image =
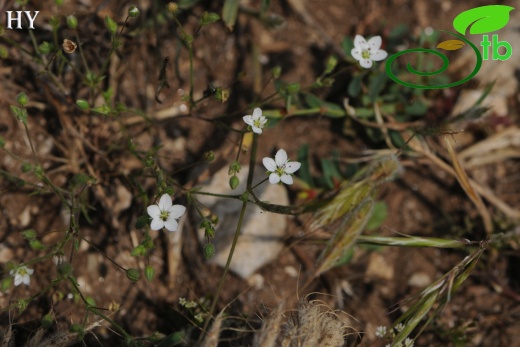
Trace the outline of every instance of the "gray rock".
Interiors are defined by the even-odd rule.
[[[255,273],[259,268],[275,259],[283,247],[283,240],[286,230],[286,216],[263,211],[257,206],[251,203],[247,206],[240,236],[231,262],[230,269],[241,277],[246,279]],[[222,267],[226,264],[234,234],[238,223],[242,201],[235,199],[229,199],[203,195],[197,195],[198,200],[205,205],[215,214],[219,217],[219,222],[216,227],[214,242],[216,253],[210,261]],[[228,167],[224,167],[214,175],[208,183],[202,185],[202,191],[221,194],[242,194],[245,190],[249,166],[243,166],[239,174],[240,184],[235,190],[231,190],[229,183]],[[280,205],[287,205],[289,201],[287,192],[285,187],[281,185],[274,185],[266,181],[254,190],[255,195],[261,200]],[[253,185],[259,182],[267,177],[265,168],[259,166],[255,170]],[[200,230],[199,237],[204,241],[204,231]]]

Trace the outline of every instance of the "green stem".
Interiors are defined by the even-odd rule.
[[[221,277],[218,288],[209,311],[208,314],[208,319],[206,319],[201,334],[199,338],[199,342],[201,342],[208,328],[211,318],[214,314],[219,297],[222,291],[223,287],[230,265],[241,229],[245,214],[247,204],[248,200],[244,200],[242,206],[236,231],[235,232],[230,252],[228,256],[223,275]]]
[[[257,149],[258,145],[258,134],[254,133],[253,134],[253,141],[250,158],[249,169],[247,181],[247,189],[250,190],[252,186],[252,182],[254,174],[254,170],[255,166]]]
[[[195,194],[206,195],[218,197],[229,198],[236,199],[240,199],[242,195],[242,194],[233,195],[229,194],[220,194],[207,192],[197,191],[193,191],[190,193]]]

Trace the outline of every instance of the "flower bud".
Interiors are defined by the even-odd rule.
[[[38,46],[38,51],[42,54],[49,54],[51,50],[51,44],[49,42],[45,41]]]
[[[210,223],[205,229],[205,236],[207,239],[211,239],[214,238],[215,234],[215,230],[213,226]]]
[[[230,166],[228,172],[229,175],[233,175],[237,173],[239,173],[240,169],[241,169],[241,165],[236,161],[234,161]]]
[[[117,30],[117,23],[109,17],[107,15],[105,18],[105,25],[108,30],[113,34],[115,34]]]
[[[41,321],[41,325],[44,330],[48,329],[53,323],[55,317],[52,311],[49,312],[49,313],[44,316],[43,317]]]
[[[137,282],[140,278],[141,276],[138,270],[134,268],[129,268],[131,269],[126,270],[126,275],[129,280],[133,282]]]
[[[209,259],[213,257],[215,253],[215,248],[213,244],[209,243],[204,246],[204,255],[206,259]]]
[[[128,14],[129,17],[134,18],[138,16],[139,16],[140,12],[138,8],[136,6],[132,5],[129,9]]]
[[[220,17],[217,13],[211,12],[212,13],[204,12],[201,17],[200,20],[200,25],[203,26],[215,23],[216,22],[220,19]]]
[[[22,92],[20,93],[19,93],[16,100],[20,106],[26,106],[28,102],[28,98],[26,94]]]
[[[229,99],[230,93],[228,89],[223,89],[219,87],[220,88],[216,88],[216,90],[214,94],[214,98],[216,101],[225,102]]]
[[[178,6],[177,3],[173,2],[171,2],[167,4],[167,9],[170,13],[175,14],[176,14],[178,10]]]
[[[327,61],[325,71],[324,73],[327,74],[331,73],[334,69],[336,66],[338,62],[338,59],[334,56],[330,56],[328,60]]]
[[[148,155],[145,160],[145,165],[150,168],[154,167],[155,163],[155,159],[152,155]]]
[[[231,177],[229,181],[229,184],[232,190],[236,189],[240,182],[238,177],[234,175],[234,176]]]
[[[71,29],[76,29],[78,24],[77,18],[73,15],[68,15],[66,19],[67,26]]]
[[[149,281],[147,282],[152,282],[153,279],[155,274],[154,268],[152,266],[148,265],[148,267],[147,265],[144,272],[145,274],[145,278]]]
[[[211,162],[215,159],[215,155],[213,151],[209,151],[204,153],[204,160],[207,162]]]

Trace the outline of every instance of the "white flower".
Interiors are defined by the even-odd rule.
[[[386,58],[388,54],[386,51],[380,49],[382,41],[380,36],[373,37],[367,41],[360,35],[356,35],[354,42],[355,49],[354,47],[351,51],[351,54],[355,59],[359,61],[361,66],[368,69],[372,66],[372,61],[380,61]]]
[[[33,269],[28,268],[25,266],[21,266],[16,269],[10,270],[9,274],[14,276],[14,285],[17,286],[21,284],[22,283],[26,285],[30,285],[30,275],[32,275],[34,271]]]
[[[280,181],[284,183],[289,185],[293,183],[293,179],[291,175],[295,172],[301,167],[301,163],[294,161],[290,162],[284,149],[280,149],[276,154],[274,160],[267,157],[263,158],[263,164],[266,168],[271,173],[269,177],[269,182],[273,184],[279,183]]]
[[[405,325],[403,323],[399,323],[398,325],[393,328],[397,331],[395,332],[399,332],[397,333],[401,332],[404,329]]]
[[[150,228],[153,230],[159,230],[164,227],[170,231],[176,231],[178,227],[178,222],[175,220],[178,219],[185,213],[186,207],[179,205],[172,205],[172,199],[167,193],[161,196],[158,205],[152,205],[148,206],[147,211],[152,219]]]
[[[387,333],[387,327],[385,326],[378,326],[376,329],[376,334],[375,332],[376,337],[381,338],[385,337]]]
[[[413,347],[414,345],[414,340],[410,338],[406,338],[403,344],[406,347]]]
[[[244,122],[250,126],[252,127],[253,132],[260,134],[262,134],[262,128],[264,128],[267,122],[267,118],[262,115],[262,110],[259,108],[255,108],[252,115],[247,115],[243,117]]]

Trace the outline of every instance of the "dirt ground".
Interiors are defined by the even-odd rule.
[[[69,231],[70,216],[57,195],[44,189],[33,172],[24,172],[22,162],[35,162],[23,124],[15,119],[9,109],[20,92],[28,94],[28,127],[39,162],[54,185],[68,190],[73,176],[83,172],[98,179],[81,195],[87,214],[78,213],[80,241],[76,252],[68,245],[65,258],[74,253],[70,266],[83,293],[104,309],[117,302],[120,310],[103,312],[135,338],[159,333],[169,335],[190,326],[190,312],[179,305],[179,298],[211,302],[223,270],[205,261],[197,232],[200,219],[192,207],[181,224],[182,246],[174,249],[175,239],[165,231],[149,232],[155,245],[150,257],[132,257],[130,253],[143,239],[144,231],[134,226],[157,191],[156,180],[140,159],[156,153],[158,166],[185,190],[234,160],[237,134],[206,119],[217,119],[234,128],[243,127],[242,116],[251,113],[250,106],[274,66],[282,66],[282,80],[310,86],[322,72],[328,56],[339,51],[344,37],[381,35],[384,43],[396,25],[407,24],[409,37],[417,36],[423,28],[451,29],[454,16],[469,8],[490,4],[485,1],[427,1],[423,0],[367,1],[273,1],[270,12],[284,19],[283,26],[269,29],[245,10],[259,8],[259,1],[244,1],[232,33],[220,22],[201,29],[194,42],[194,97],[201,98],[209,83],[230,90],[230,99],[223,103],[207,97],[189,114],[183,110],[182,95],[189,93],[190,56],[180,40],[178,28],[166,14],[164,1],[138,1],[65,0],[63,7],[30,0],[25,8],[40,12],[33,30],[6,30],[0,40],[10,53],[0,64],[0,135],[6,140],[5,151],[0,151],[0,280],[9,277],[8,263],[18,264],[44,255]],[[351,327],[348,345],[383,346],[388,342],[374,338],[377,325],[389,326],[405,309],[398,305],[459,264],[472,250],[384,247],[357,247],[350,262],[315,280],[306,293],[299,292],[323,247],[312,240],[309,215],[288,217],[288,235],[284,248],[275,261],[261,268],[255,280],[247,281],[229,273],[216,310],[225,309],[228,316],[219,346],[252,346],[252,331],[260,329],[263,319],[285,298],[294,304],[299,297],[310,296],[349,314]],[[520,259],[519,222],[485,199],[498,232],[509,236],[487,248],[470,276],[447,305],[415,341],[415,346],[520,346]],[[451,239],[485,240],[486,234],[477,210],[454,177],[425,158],[401,156],[402,171],[398,178],[383,185],[377,199],[386,203],[389,213],[382,226],[367,233],[389,236],[404,234]],[[46,336],[70,329],[73,324],[95,323],[96,315],[86,315],[85,306],[67,281],[48,287],[58,274],[52,256],[35,263],[30,286],[19,286],[0,292],[0,334],[4,340],[10,326],[16,333],[8,346],[23,346],[41,327],[41,318],[51,311],[55,315]],[[117,116],[80,111],[74,101],[92,98],[88,88],[71,69],[50,64],[60,83],[56,83],[29,54],[34,44],[53,40],[51,17],[62,18],[57,33],[60,42],[65,38],[76,40],[74,32],[65,25],[65,17],[74,13],[79,23],[77,32],[86,62],[93,71],[100,71],[111,46],[103,21],[106,15],[122,25],[130,4],[140,8],[140,17],[129,20],[102,85],[113,90],[113,101],[126,105],[126,110]],[[367,149],[386,149],[384,141],[373,143],[353,120],[316,115],[285,118],[263,134],[257,158],[271,156],[278,147],[295,154],[305,143],[309,145],[315,175],[320,175],[319,158],[326,157],[335,149],[343,162],[360,157]],[[514,211],[520,211],[519,157],[514,155],[468,170],[469,175],[490,190]],[[483,122],[468,125],[457,139],[459,151],[520,124],[517,91],[507,99],[508,114],[500,118],[492,112]],[[477,85],[473,80],[466,85],[425,94],[431,103],[423,120],[436,124],[448,117],[462,90]],[[124,340],[109,323],[93,329],[78,346],[122,345]],[[178,15],[185,31],[194,32],[203,11],[222,12],[221,2],[202,1]],[[341,105],[352,75],[348,68],[331,87],[316,90],[318,97]],[[156,275],[151,284],[143,278],[134,283],[128,280],[124,272],[107,258],[126,268],[144,269],[147,264],[153,266]],[[161,67],[166,56],[170,57],[167,74],[169,86],[156,94]],[[22,231],[34,229],[45,248],[31,249]],[[217,159],[198,171],[190,169],[211,149]],[[299,203],[300,185],[288,187],[291,203]],[[34,298],[22,313],[13,304],[28,296]],[[77,52],[66,58],[83,70],[83,59]],[[19,9],[13,0],[2,1],[0,11]],[[273,101],[261,107],[283,110],[283,101]],[[175,203],[188,204],[187,197],[177,188]],[[441,138],[427,140],[432,149],[441,151]],[[275,90],[270,83],[262,95],[269,95]],[[29,182],[21,187],[13,176]],[[100,94],[94,101],[97,106],[104,102]],[[341,61],[338,70],[349,64]],[[498,2],[515,7],[514,2]]]

